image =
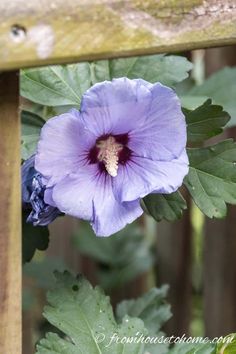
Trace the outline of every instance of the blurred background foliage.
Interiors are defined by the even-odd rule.
[[[41,315],[46,301],[45,293],[56,283],[52,272],[56,269],[60,271],[68,270],[75,274],[83,273],[93,285],[100,284],[110,297],[114,307],[124,299],[137,298],[153,287],[168,284],[169,288],[167,300],[171,307],[172,317],[166,315],[165,320],[164,330],[168,335],[215,336],[225,335],[236,331],[236,216],[236,207],[229,207],[226,220],[207,220],[195,205],[190,205],[190,201],[183,191],[189,207],[182,219],[171,223],[164,221],[157,223],[150,217],[146,215],[114,236],[102,239],[95,237],[87,223],[67,217],[57,219],[50,227],[50,241],[48,251],[42,252],[44,245],[39,246],[31,262],[24,265],[23,314],[23,326],[24,354],[33,354],[35,342],[49,330],[51,326]],[[213,98],[213,103],[220,104],[232,115],[231,126],[236,124],[236,68],[226,68],[227,65],[232,66],[236,65],[236,47],[201,50],[182,54],[195,64],[190,77],[175,86],[186,108],[193,109],[205,102],[208,97]],[[55,113],[51,108],[35,104],[31,108],[32,112],[38,115],[38,127],[29,128],[30,112],[25,112],[23,116],[24,143],[23,148],[23,157],[29,155],[28,147],[32,148],[32,138],[36,141],[43,122],[41,116],[44,115],[45,119]],[[236,137],[235,127],[229,127],[223,137]],[[123,309],[124,304],[118,308],[118,318]],[[22,99],[23,109],[30,104]],[[63,107],[57,107],[57,113],[63,111]],[[33,256],[30,249],[27,260]],[[48,239],[45,234],[45,244]],[[215,137],[214,142],[218,141]]]

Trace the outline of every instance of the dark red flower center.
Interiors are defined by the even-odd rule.
[[[99,166],[101,170],[106,172],[114,178],[117,174],[119,164],[125,164],[130,158],[131,154],[131,150],[127,146],[129,138],[127,134],[121,134],[119,135],[105,135],[100,137],[96,140],[96,144],[94,146],[89,152],[88,159],[91,164],[95,163],[99,163]]]

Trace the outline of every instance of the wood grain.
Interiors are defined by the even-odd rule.
[[[236,0],[98,0],[56,0],[52,1],[42,0],[32,0],[27,2],[23,0],[0,0],[0,69],[8,69],[87,60],[163,52],[169,52],[199,48],[224,45],[236,43]]]
[[[21,354],[21,252],[20,195],[20,123],[18,111],[18,76],[16,72],[0,74],[0,179],[0,352],[6,354]]]

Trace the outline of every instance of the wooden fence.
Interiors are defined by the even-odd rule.
[[[0,71],[9,71],[0,75],[0,247],[0,349],[3,354],[21,354],[21,286],[20,187],[20,123],[18,111],[18,72],[9,70],[17,70],[24,67],[73,62],[103,58],[127,56],[140,54],[168,52],[231,44],[236,43],[236,0],[143,0],[67,0],[42,1],[34,0],[29,1],[19,0],[0,0]]]

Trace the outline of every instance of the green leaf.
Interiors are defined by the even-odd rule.
[[[214,74],[201,85],[195,87],[189,91],[188,95],[193,96],[204,96],[210,98],[212,98],[214,102],[224,107],[224,108],[230,115],[232,119],[231,124],[235,124],[236,120],[236,107],[235,103],[236,97],[236,68],[227,68],[227,67]]]
[[[110,289],[124,284],[149,269],[153,263],[153,257],[151,253],[150,248],[136,224],[129,225],[112,237],[106,238],[100,238],[96,237],[88,224],[84,222],[81,225],[79,231],[75,234],[73,239],[75,244],[81,253],[89,256],[101,264],[98,274],[99,282],[104,289]],[[118,248],[120,252],[116,252]]]
[[[102,290],[98,287],[92,288],[89,282],[81,276],[76,279],[67,272],[63,274],[56,272],[57,283],[57,287],[48,293],[48,300],[49,304],[44,311],[44,315],[50,323],[64,333],[66,337],[62,339],[58,335],[50,333],[37,345],[37,354],[82,354],[86,353],[93,354],[143,354],[143,343],[118,343],[111,340],[112,335],[116,333],[119,338],[135,336],[138,331],[145,336],[146,332],[143,322],[140,319],[125,317],[122,323],[118,325],[115,320],[112,308],[108,297],[105,296]]]
[[[235,334],[231,334],[231,335],[226,336],[221,342],[216,344],[210,343],[211,342],[205,344],[197,342],[193,343],[187,343],[187,342],[175,344],[172,349],[167,353],[170,354],[236,354],[236,338]],[[193,340],[194,342],[194,337]]]
[[[62,272],[66,270],[70,271],[70,268],[66,264],[62,258],[58,258],[46,255],[46,256],[34,259],[29,263],[24,264],[23,271],[23,275],[34,280],[34,283],[37,288],[49,290],[55,285],[55,278],[53,273],[55,269],[58,271]]]
[[[189,343],[183,342],[185,343],[179,343],[174,345],[172,349],[167,353],[170,354],[217,354],[216,351],[216,344],[209,343],[203,344],[205,343]]]
[[[183,80],[188,77],[188,71],[192,69],[192,65],[186,58],[179,56],[175,56],[173,55],[169,56],[161,55],[142,56],[134,58],[129,58],[113,60],[111,62],[111,77],[120,77],[125,76],[133,79],[137,78],[141,78],[147,81],[154,83],[158,81],[165,85],[170,86],[174,85],[174,84]]]
[[[218,344],[217,345],[217,353],[215,354],[236,354],[236,334],[231,334],[227,336]]]
[[[165,302],[166,294],[167,296],[168,286],[163,286],[160,288],[152,288],[146,293],[142,296],[137,299],[130,300],[126,300],[117,305],[116,312],[116,316],[120,322],[124,316],[128,315],[131,317],[137,317],[143,320],[145,327],[148,331],[148,336],[154,337],[158,337],[159,339],[164,338],[164,333],[159,332],[161,327],[168,321],[171,316],[170,305]],[[168,352],[169,343],[162,343],[158,342],[156,343],[149,343],[145,345],[145,352],[152,354],[164,354]]]
[[[188,71],[192,69],[192,65],[186,58],[179,56],[166,56],[162,54],[160,55],[153,55],[127,58],[115,59],[108,61],[104,60],[96,62],[92,64],[93,73],[92,78],[93,83],[100,82],[106,80],[111,80],[112,78],[127,77],[131,79],[140,78],[153,83],[160,82],[165,85],[172,86],[188,77]]]
[[[167,341],[165,344],[164,340],[164,336],[163,333],[159,333],[158,336],[158,340],[161,340],[161,342],[153,343],[149,343],[145,345],[145,350],[144,354],[168,354],[169,350],[169,345]],[[163,343],[162,340],[162,336],[163,338]]]
[[[36,114],[29,111],[23,110],[21,113],[21,124],[22,134],[23,136],[30,135],[38,133],[44,124],[45,122],[40,116]]]
[[[35,153],[36,148],[39,138],[41,129],[45,122],[43,119],[36,114],[28,111],[23,110],[21,113],[21,156],[23,160],[25,160],[30,157],[33,153]]]
[[[131,317],[137,317],[143,320],[145,327],[148,331],[148,335],[154,335],[158,334],[162,326],[169,320],[171,316],[170,305],[166,303],[165,299],[166,299],[168,288],[169,287],[165,285],[160,288],[153,288],[139,298],[130,300],[125,300],[118,304],[116,310],[116,316],[120,322],[124,316],[128,315]]]
[[[109,81],[113,78],[110,69],[112,64],[112,60],[99,60],[101,61],[92,62],[90,65],[91,75],[91,79],[92,85],[97,84],[95,83],[101,82],[106,80]]]
[[[205,103],[209,98],[206,96],[196,96],[182,95],[178,95],[181,101],[182,107],[184,107],[186,109],[193,110],[197,109],[197,108]],[[214,101],[213,99],[213,103],[215,103]]]
[[[180,97],[187,94],[191,88],[195,87],[195,80],[190,76],[184,80],[180,82],[175,85],[175,91],[179,97]]]
[[[23,263],[28,262],[32,259],[36,250],[46,250],[48,246],[49,242],[49,232],[47,227],[41,226],[34,226],[30,223],[26,223],[27,216],[28,216],[26,212],[24,212],[22,216],[22,243],[23,251],[22,249],[23,255]]]
[[[45,67],[41,68],[25,69],[21,71],[21,95],[31,101],[42,105],[54,107],[59,106],[68,106],[68,110],[72,106],[79,108],[82,94],[95,83],[120,77],[126,76],[130,78],[142,78],[150,82],[158,82],[171,86],[183,80],[188,76],[188,72],[193,66],[186,58],[178,56],[151,55],[147,56],[120,59],[106,60],[98,61],[90,64],[88,62],[70,65],[58,65]]]
[[[227,211],[226,203],[236,204],[236,145],[231,138],[210,147],[202,148],[188,149],[188,153],[190,164],[189,174],[185,178],[184,182],[190,193],[194,201],[201,211],[210,218],[215,217],[219,218],[225,216]]]
[[[36,354],[84,354],[76,348],[73,344],[68,341],[66,341],[58,336],[57,334],[53,333],[46,333],[46,338],[41,340],[39,344],[36,347],[37,350]]]
[[[173,221],[179,219],[182,215],[183,210],[187,208],[186,202],[179,191],[173,193],[169,194],[151,194],[143,198],[144,210],[147,212],[158,222],[164,219],[168,221]]]
[[[212,105],[212,102],[209,98],[204,104],[192,111],[185,109],[183,109],[186,119],[187,124],[188,142],[200,142],[221,133],[223,131],[222,127],[226,125],[230,119],[230,117],[228,113],[224,111],[222,107],[217,105]]]
[[[60,65],[39,68],[27,69],[21,70],[20,88],[21,86],[21,95],[34,102],[48,106],[55,106],[72,105],[78,108],[79,107],[82,95],[91,85],[90,67],[89,63],[79,63],[80,64],[58,66]]]
[[[39,134],[34,134],[30,135],[22,137],[21,150],[21,158],[24,160],[28,159],[31,155],[35,153],[37,145],[39,138]]]

